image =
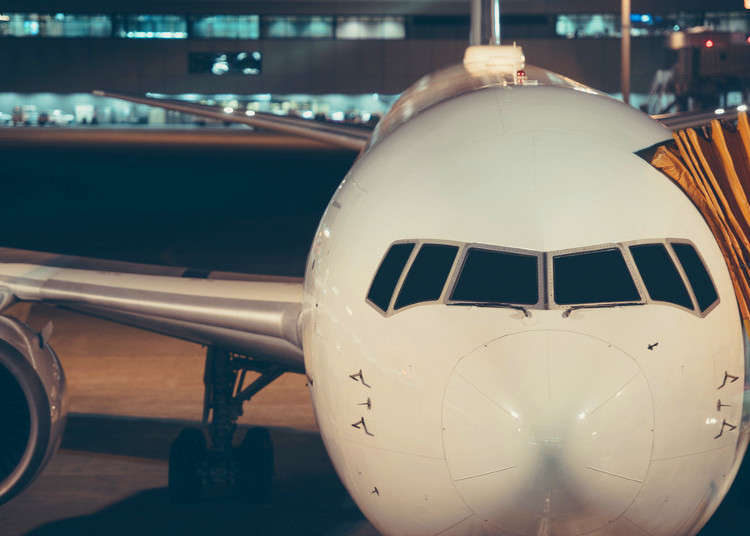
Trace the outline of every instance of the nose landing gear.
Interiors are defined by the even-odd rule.
[[[277,367],[264,365],[249,358],[211,347],[207,351],[204,377],[205,393],[204,397],[203,430],[196,428],[185,428],[171,446],[169,460],[169,492],[173,501],[179,503],[192,503],[208,496],[231,494],[238,495],[253,503],[269,501],[271,495],[274,459],[272,442],[268,430],[261,428],[253,428],[247,431],[239,447],[234,447],[232,443],[238,419],[243,413],[242,404],[282,374],[283,370]],[[245,388],[244,384],[247,371],[260,372],[259,376]]]

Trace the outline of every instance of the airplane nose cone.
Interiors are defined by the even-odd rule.
[[[481,521],[499,533],[565,536],[593,532],[618,518],[632,504],[646,476],[653,442],[653,398],[644,375],[632,357],[604,341],[583,334],[561,331],[530,331],[494,339],[460,359],[448,383],[443,406],[443,441],[447,463],[456,489]]]

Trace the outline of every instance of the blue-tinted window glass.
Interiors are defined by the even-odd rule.
[[[262,32],[264,37],[269,38],[333,38],[333,17],[327,16],[266,16],[262,18]]]
[[[640,302],[640,296],[620,249],[603,250],[555,256],[553,260],[555,302],[562,305],[625,302]]]
[[[583,37],[603,37],[614,36],[618,34],[620,30],[619,20],[617,16],[613,14],[569,14],[567,15],[558,15],[556,22],[556,34],[570,38]]]
[[[406,36],[404,17],[394,16],[371,17],[353,16],[341,16],[337,18],[336,31],[336,39],[404,39]]]
[[[187,38],[187,22],[186,17],[177,15],[121,15],[117,17],[116,31],[116,35],[123,38],[165,38],[183,39]]]
[[[692,287],[701,312],[707,310],[718,298],[717,292],[709,274],[698,253],[692,245],[683,243],[673,243],[672,247],[681,263],[689,281]]]
[[[197,73],[219,75],[230,74],[257,75],[261,73],[262,69],[262,54],[258,51],[240,51],[238,52],[190,52],[188,56],[189,73]]]
[[[673,303],[689,309],[693,309],[692,301],[683,281],[664,245],[660,244],[643,244],[629,247],[632,255],[652,300]]]
[[[457,246],[437,244],[424,244],[420,249],[405,279],[394,308],[399,309],[412,304],[437,300],[441,295],[458,250]]]
[[[193,18],[192,37],[201,38],[255,39],[259,39],[260,30],[259,15],[214,15]]]
[[[746,33],[750,32],[750,13],[747,11],[737,11],[733,12],[705,12],[705,24],[715,31],[735,33]],[[745,1],[745,6],[749,5]]]
[[[19,13],[0,15],[0,36],[29,37],[110,37],[112,28],[111,17],[107,15],[74,15],[61,13],[53,14]]]
[[[400,243],[392,246],[382,261],[374,278],[368,293],[368,299],[382,310],[387,311],[394,290],[402,273],[403,269],[411,254],[414,247],[414,243]]]
[[[488,303],[497,302],[528,305],[536,304],[539,300],[539,260],[537,256],[476,248],[471,248],[466,256],[459,278],[450,299],[456,301],[478,303]]]

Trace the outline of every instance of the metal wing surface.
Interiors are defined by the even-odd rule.
[[[304,368],[300,339],[297,330],[302,298],[302,280],[297,278],[266,276],[220,272],[198,272],[188,269],[111,261],[0,248],[0,311],[17,301],[42,302],[206,345],[217,346],[228,351],[244,354],[290,371],[303,372]]]
[[[182,101],[114,93],[99,90],[92,92],[98,96],[113,98],[212,119],[225,122],[245,124],[250,126],[311,139],[340,147],[357,151],[363,150],[369,140],[372,131],[368,128],[351,125],[342,125],[299,118],[279,116],[272,114],[260,112],[253,112],[250,116],[243,112],[234,110],[229,113],[217,107]]]
[[[738,110],[735,108],[725,110],[721,109],[710,111],[702,111],[680,112],[670,114],[652,115],[651,117],[659,122],[664,126],[672,130],[680,130],[688,128],[695,128],[708,125],[713,119],[726,120],[736,120],[738,116]]]

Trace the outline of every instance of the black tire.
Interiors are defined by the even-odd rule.
[[[238,465],[237,486],[238,493],[252,503],[269,503],[271,498],[274,469],[274,460],[273,445],[268,430],[264,428],[251,428],[245,435],[241,444],[236,452]]]
[[[205,436],[201,430],[196,428],[187,428],[182,430],[171,446],[169,460],[168,486],[171,499],[176,503],[193,503],[199,501],[201,497],[202,480],[200,472],[201,466],[205,460],[207,449]]]

